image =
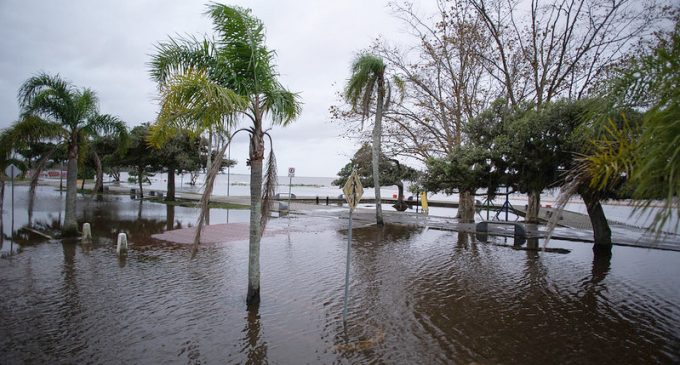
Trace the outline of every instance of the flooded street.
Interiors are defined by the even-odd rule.
[[[611,259],[594,260],[590,243],[551,241],[551,246],[571,250],[568,254],[522,251],[478,242],[467,234],[393,225],[359,227],[353,233],[348,326],[342,324],[342,310],[347,231],[346,219],[300,216],[272,219],[268,228],[282,233],[262,238],[262,301],[258,311],[246,311],[248,240],[203,246],[196,259],[190,260],[190,247],[153,240],[150,235],[195,224],[197,209],[136,200],[125,196],[109,197],[103,203],[84,198],[79,199],[79,221],[92,222],[94,242],[40,240],[21,232],[17,244],[9,242],[10,193],[5,193],[0,269],[0,363],[114,363],[303,364],[308,363],[491,364],[602,363],[606,364],[680,363],[680,252],[615,246]],[[50,187],[40,187],[32,220],[36,226],[56,226],[61,216],[62,197]],[[211,224],[248,222],[248,210],[211,209]],[[15,228],[28,223],[26,187],[16,187]],[[128,232],[131,247],[126,257],[119,259],[114,248],[117,232]]]

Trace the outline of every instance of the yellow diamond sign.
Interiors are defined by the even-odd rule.
[[[354,210],[357,204],[360,200],[363,194],[363,188],[360,181],[355,169],[348,179],[346,183],[343,188],[343,192],[350,208],[350,210]]]

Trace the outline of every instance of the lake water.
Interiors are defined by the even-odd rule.
[[[295,177],[291,180],[286,176],[279,176],[276,192],[286,194],[290,191],[297,196],[306,197],[336,197],[342,194],[341,188],[331,184],[335,178],[329,177]],[[644,214],[634,213],[634,207],[623,202],[612,201],[603,203],[604,212],[610,221],[617,222],[644,228],[650,225],[657,208],[652,208]],[[219,174],[212,194],[216,195],[249,196],[250,192],[249,184],[251,176],[243,174]],[[189,185],[190,174],[176,175],[176,184],[178,192],[202,192],[202,185],[205,179],[205,175],[201,173],[195,185]],[[157,189],[164,190],[167,186],[167,174],[159,173],[150,178],[150,184],[146,184],[144,188],[150,190]],[[587,214],[586,206],[579,197],[575,196],[570,201],[566,209],[577,212]],[[520,193],[509,194],[508,200],[511,205],[519,207],[527,204],[527,195]],[[457,209],[430,207],[430,215],[453,217],[457,214]],[[553,205],[560,190],[545,191],[541,194],[541,201],[543,205]],[[675,213],[663,227],[665,232],[675,232],[678,227],[679,217]],[[458,195],[433,194],[429,193],[427,199],[458,202]],[[386,198],[396,198],[398,191],[396,186],[386,186],[381,188],[381,197]],[[128,173],[121,173],[122,186],[136,188],[136,184],[126,184]],[[494,199],[493,204],[502,205],[505,201],[505,196],[499,195]],[[374,188],[368,188],[364,190],[364,197],[374,197]],[[485,198],[484,191],[480,191],[476,199],[483,203]],[[408,190],[409,183],[405,181],[405,197],[412,195]],[[481,219],[487,217],[484,215],[479,217]],[[385,209],[392,209],[388,205]],[[517,219],[512,215],[510,219]]]
[[[9,197],[6,193],[3,217],[2,258],[0,262],[0,363],[85,363],[294,364],[317,363],[489,364],[604,363],[617,364],[680,363],[680,253],[616,246],[612,258],[594,260],[590,244],[556,241],[550,245],[572,250],[567,254],[518,251],[505,247],[479,243],[467,234],[401,226],[363,227],[353,230],[349,319],[346,327],[341,321],[347,234],[345,219],[302,217],[272,219],[269,228],[283,233],[262,239],[262,302],[258,311],[246,311],[248,241],[240,241],[202,247],[196,259],[190,260],[190,247],[155,241],[151,234],[195,224],[197,210],[114,196],[102,202],[79,198],[79,217],[92,223],[95,240],[88,245],[74,241],[39,241],[22,232],[12,244],[9,239]],[[62,196],[51,188],[41,187],[32,219],[37,226],[57,226],[63,207]],[[247,222],[249,211],[212,209],[211,224]],[[17,187],[16,227],[27,222],[25,187]],[[122,260],[116,256],[114,239],[120,230],[129,233],[130,251]]]

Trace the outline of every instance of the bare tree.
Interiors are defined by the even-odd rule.
[[[404,23],[415,41],[412,47],[395,46],[382,39],[374,44],[371,51],[381,56],[398,78],[404,81],[404,94],[399,103],[384,113],[383,132],[383,149],[388,156],[407,156],[424,162],[430,157],[443,157],[455,152],[464,142],[463,126],[488,105],[490,100],[499,94],[493,89],[492,80],[484,67],[484,61],[477,50],[480,44],[489,42],[483,21],[472,8],[442,0],[437,0],[438,11],[431,17],[420,16],[411,4],[390,3],[396,17]],[[357,121],[357,116],[334,106],[331,111],[338,120]],[[475,204],[470,192],[461,193],[460,202],[463,206]],[[366,141],[367,136],[355,129],[350,131]],[[468,221],[475,217],[459,217]],[[461,208],[461,212],[470,210]]]
[[[525,1],[513,0],[468,0],[467,4],[478,13],[491,40],[488,47],[480,48],[479,56],[483,58],[487,73],[502,86],[504,96],[512,107],[517,108],[524,104],[539,110],[547,103],[559,98],[580,99],[588,95],[593,86],[605,76],[607,69],[627,55],[633,46],[656,29],[653,21],[661,17],[660,7],[655,1],[613,0],[554,0],[542,2],[538,0]],[[527,215],[527,221],[536,223],[540,202],[540,191],[530,191]]]

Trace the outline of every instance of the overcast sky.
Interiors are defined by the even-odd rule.
[[[18,119],[17,90],[27,78],[39,72],[59,74],[79,87],[89,87],[99,94],[101,113],[117,115],[130,126],[153,121],[157,112],[156,85],[150,79],[147,65],[156,43],[174,35],[195,35],[212,34],[210,21],[204,14],[206,2],[179,0],[100,1],[82,0],[39,1],[35,0],[0,0],[0,128],[5,128]],[[300,94],[304,103],[302,116],[288,128],[274,128],[273,134],[279,169],[284,175],[288,167],[296,167],[298,176],[334,176],[358,147],[340,136],[342,127],[330,122],[328,107],[337,101],[336,95],[349,75],[349,69],[353,56],[380,35],[397,43],[402,39],[407,42],[409,37],[387,7],[387,0],[286,1],[231,1],[226,3],[252,8],[253,14],[265,22],[268,46],[277,52],[276,63],[284,85]],[[242,136],[232,150],[232,157],[239,161],[235,173],[247,173],[247,136]],[[418,7],[430,6],[429,2]]]

